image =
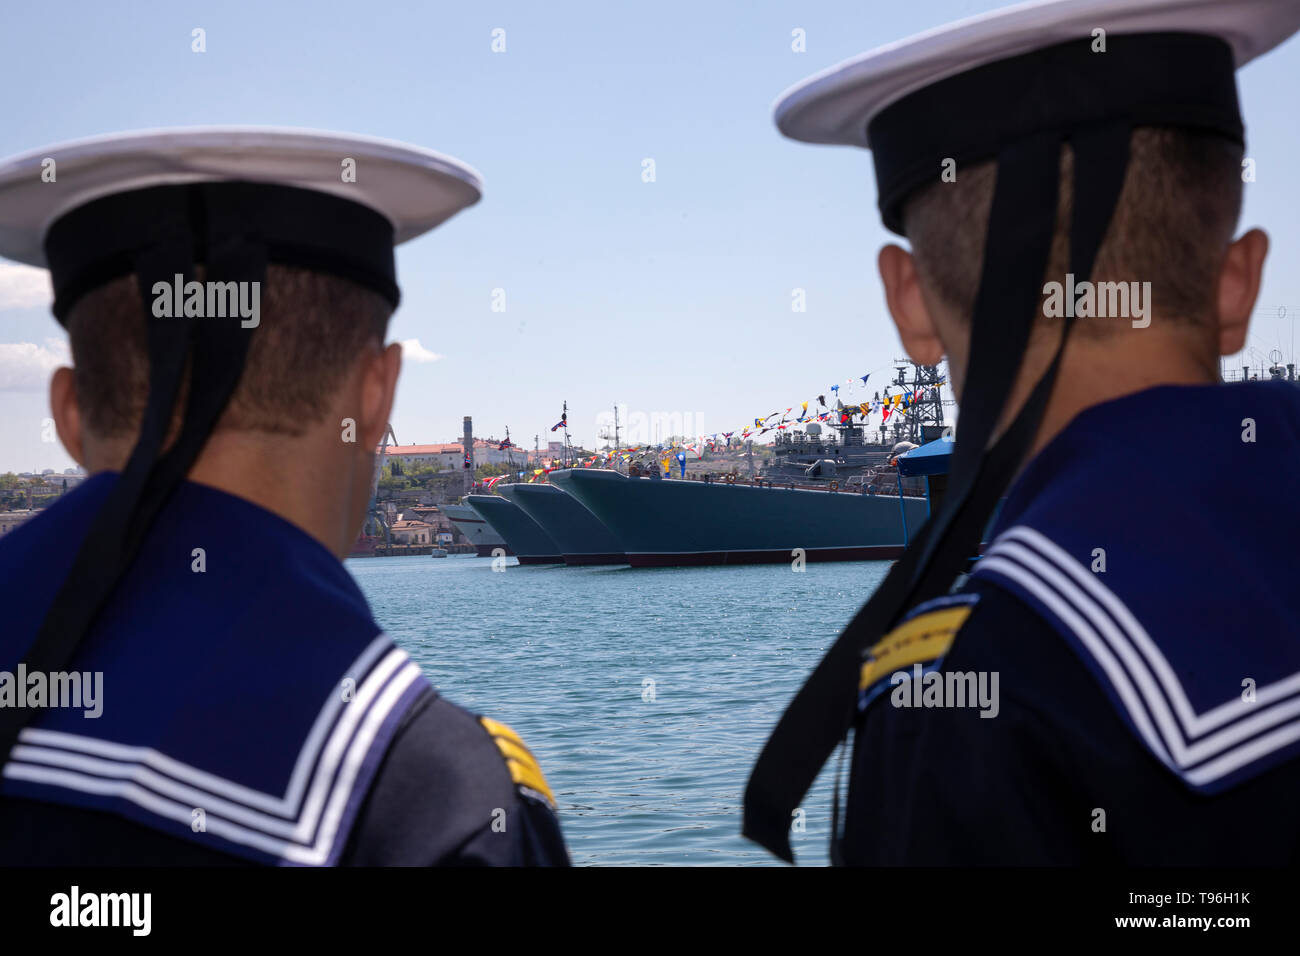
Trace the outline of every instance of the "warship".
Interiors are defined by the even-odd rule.
[[[943,376],[938,366],[911,365],[913,378],[907,380],[908,363],[896,365],[897,377],[872,399],[892,409],[890,388],[899,389],[896,394],[909,396],[905,415],[894,411],[889,420],[870,426],[854,420],[855,407],[838,402],[828,423],[810,422],[801,428],[780,429],[771,444],[771,463],[760,472],[764,478],[820,486],[832,483],[852,491],[863,487],[880,492],[897,491],[897,474],[892,463],[898,454],[940,437],[945,432],[944,403],[942,395]],[[920,484],[904,482],[903,491],[922,495]]]
[[[523,565],[564,563],[563,555],[559,547],[543,528],[539,525],[520,507],[501,495],[491,494],[470,494],[464,499],[475,513],[502,537],[509,548]]]
[[[602,565],[627,563],[622,546],[608,528],[574,497],[550,484],[521,483],[496,486],[501,495],[518,506],[540,526],[558,546],[566,565]]]
[[[612,469],[564,467],[549,472],[547,483],[497,485],[500,494],[467,498],[478,508],[480,499],[497,499],[497,506],[484,501],[480,510],[521,556],[553,549],[546,557],[560,556],[567,564],[626,563],[636,567],[891,559],[902,554],[909,538],[929,516],[926,479],[898,474],[897,457],[944,432],[942,376],[938,367],[898,363],[896,379],[872,400],[892,409],[887,421],[869,429],[861,420],[868,409],[837,402],[827,421],[782,422],[772,448],[771,462],[759,474],[753,471],[753,444],[749,446],[750,477],[742,477],[733,464],[730,471],[672,478],[660,466],[662,447],[642,452],[624,474]],[[530,533],[544,535],[549,544],[530,544],[526,553],[514,529],[527,516]],[[907,398],[895,406],[892,386]]]
[[[627,563],[619,544],[608,529],[573,497],[546,483],[496,483],[494,495],[472,495],[467,498],[512,546],[523,564],[552,563],[561,561],[568,565],[598,565]],[[561,419],[553,430],[563,428],[563,465],[568,468],[571,454],[567,422],[567,401]]]
[[[506,554],[513,554],[504,538],[498,532],[467,504],[443,504],[438,507],[474,547],[478,556],[492,556],[497,549],[505,549]]]
[[[909,528],[914,532],[929,515],[925,497],[873,494],[774,482],[770,479],[742,480],[684,480],[657,477],[633,477],[602,469],[570,469],[551,473],[552,484],[574,496],[613,533],[632,567],[790,562],[802,556],[807,561],[886,559],[901,556]]]

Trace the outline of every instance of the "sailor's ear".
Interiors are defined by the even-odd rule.
[[[368,349],[362,360],[360,388],[360,409],[359,430],[363,450],[372,451],[378,445],[389,423],[401,364],[401,345],[394,343],[384,348]]]
[[[888,307],[899,334],[904,349],[914,362],[924,365],[935,365],[943,358],[945,350],[932,316],[923,296],[913,256],[898,245],[886,244],[878,255],[878,268],[884,288]]]
[[[51,378],[50,391],[50,403],[57,434],[65,449],[78,465],[88,469],[83,451],[83,433],[79,407],[77,403],[74,370],[69,367],[58,367]]]
[[[1220,271],[1217,290],[1218,334],[1218,350],[1221,355],[1234,355],[1244,348],[1250,317],[1261,285],[1263,265],[1268,252],[1269,242],[1267,234],[1259,229],[1252,229],[1228,245]]]

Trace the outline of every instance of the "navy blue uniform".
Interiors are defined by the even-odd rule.
[[[1300,455],[1300,389],[1279,382],[1233,386],[1159,387],[1085,410],[1026,467],[1006,498],[990,545],[960,592],[919,607],[869,653],[863,667],[847,815],[841,846],[847,863],[907,864],[984,863],[1282,864],[1300,862],[1300,821],[1293,812],[1300,788],[1300,593],[1296,585],[1300,506],[1290,492]]]
[[[96,706],[45,706],[22,731],[0,782],[0,864],[562,865],[568,862],[549,790],[536,761],[508,727],[467,713],[439,696],[408,656],[379,631],[359,590],[335,557],[303,531],[248,501],[196,484],[183,483],[150,530],[139,556],[80,645],[67,671],[102,681]],[[0,542],[0,596],[12,624],[0,636],[0,668],[13,675],[6,689],[35,704],[32,681],[17,687],[16,663],[33,638],[85,532],[116,477],[97,475]]]

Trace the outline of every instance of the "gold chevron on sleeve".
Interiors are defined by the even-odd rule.
[[[517,734],[506,725],[485,717],[479,717],[480,722],[487,731],[500,752],[516,786],[525,787],[541,795],[554,807],[555,800],[538,763]]]
[[[972,611],[970,604],[930,611],[908,620],[888,634],[870,650],[860,672],[859,690],[863,690],[892,672],[919,662],[929,662],[947,653],[957,633]]]

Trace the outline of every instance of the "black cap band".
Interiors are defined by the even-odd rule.
[[[384,216],[364,205],[321,192],[276,184],[236,182],[213,182],[151,187],[105,197],[81,206],[56,221],[46,233],[45,247],[55,292],[54,314],[62,324],[79,297],[113,279],[134,272],[135,257],[144,249],[187,239],[194,244],[195,264],[206,264],[209,255],[206,220],[213,210],[240,209],[242,232],[261,239],[269,263],[301,267],[349,279],[380,294],[396,308],[400,298],[395,273],[392,225]]]
[[[1006,146],[1035,135],[1074,130],[1123,119],[1132,127],[1147,125],[1199,129],[1241,142],[1243,135],[1231,48],[1220,38],[1195,34],[1165,33],[1107,36],[1105,52],[1093,52],[1090,37],[1060,44],[970,70],[916,91],[881,111],[868,125],[868,139],[873,152],[881,218],[888,229],[902,235],[901,206],[916,188],[938,182],[944,160],[955,159],[959,175],[963,165],[994,158]]]

